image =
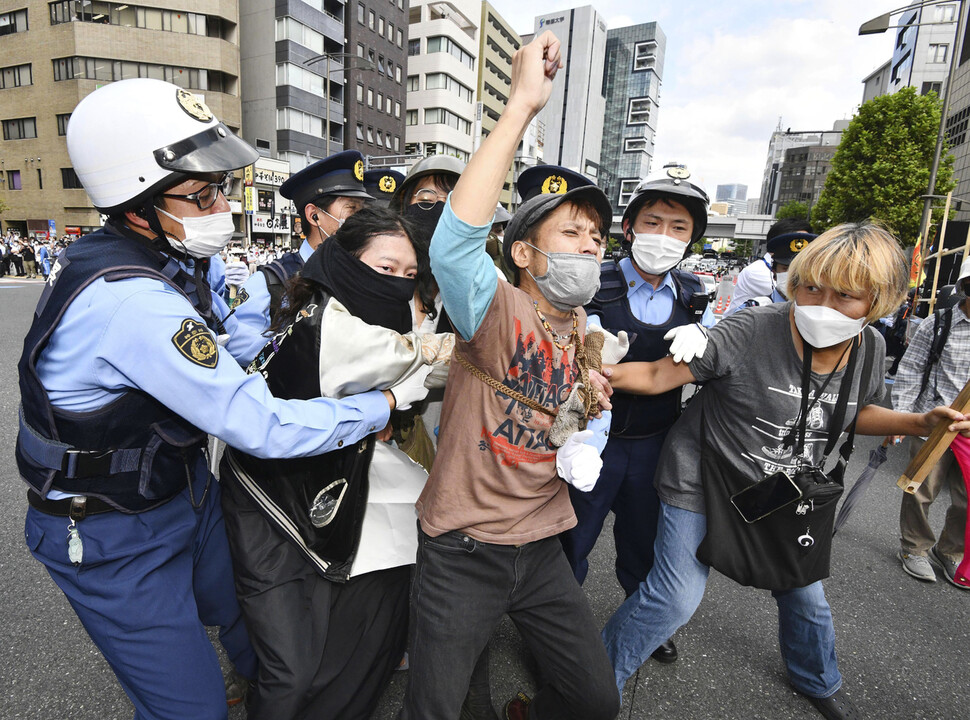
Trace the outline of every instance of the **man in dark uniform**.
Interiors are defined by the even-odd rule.
[[[281,185],[279,194],[295,203],[306,237],[298,251],[287,253],[276,260],[259,267],[243,286],[235,313],[238,320],[261,334],[269,328],[271,321],[283,298],[286,280],[298,272],[314,250],[337,230],[346,218],[363,208],[365,203],[374,200],[364,187],[363,157],[357,150],[347,150],[314,163],[294,174]]]
[[[695,323],[706,307],[703,285],[693,274],[675,269],[692,244],[703,236],[707,223],[708,196],[703,189],[688,180],[690,174],[683,166],[672,166],[660,177],[639,184],[621,219],[624,236],[632,257],[603,264],[600,290],[587,308],[589,326],[598,323],[614,335],[624,330],[631,340],[626,362],[663,359],[671,350],[672,331],[683,326],[688,345],[698,344],[690,359],[706,344],[703,331]],[[680,389],[657,396],[636,396],[615,392],[610,438],[603,455],[603,468],[597,485],[588,494],[569,489],[579,524],[561,536],[564,548],[578,581],[583,582],[588,571],[588,555],[597,540],[607,514],[613,510],[617,577],[627,596],[634,593],[651,568],[660,502],[652,481],[666,433],[680,415]],[[675,662],[678,653],[672,641],[666,642],[652,656],[660,662]],[[679,347],[674,345],[675,360],[681,360]]]
[[[405,175],[397,171],[385,168],[380,168],[366,171],[365,170],[363,183],[366,191],[380,206],[387,207],[398,188],[405,179]]]

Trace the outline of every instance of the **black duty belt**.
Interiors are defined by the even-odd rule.
[[[69,517],[75,520],[81,520],[87,516],[109,512],[113,512],[117,510],[107,502],[98,498],[85,496],[77,496],[54,500],[42,497],[32,490],[28,490],[27,497],[30,506],[46,514],[59,517]]]

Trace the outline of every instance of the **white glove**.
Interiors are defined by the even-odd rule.
[[[593,436],[593,431],[588,429],[571,434],[565,444],[558,449],[556,456],[556,465],[559,475],[567,482],[583,492],[591,492],[597,481],[603,464],[598,449],[583,442]]]
[[[587,327],[587,333],[602,333],[605,339],[602,351],[602,362],[606,364],[616,364],[626,355],[629,349],[630,343],[629,337],[626,331],[620,331],[617,335],[607,332],[600,326],[596,324],[592,324]]]
[[[250,274],[247,264],[239,261],[234,261],[226,264],[225,269],[225,280],[227,285],[233,285],[240,286],[247,280]]]
[[[696,357],[702,357],[707,347],[708,337],[706,329],[697,323],[694,323],[673,328],[664,335],[664,340],[672,341],[670,351],[675,363],[688,363]]]
[[[395,410],[408,410],[412,404],[419,402],[425,398],[430,390],[424,385],[433,368],[429,365],[422,365],[411,375],[396,385],[392,386],[390,390],[395,397]]]

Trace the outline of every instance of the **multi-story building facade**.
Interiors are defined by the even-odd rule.
[[[475,94],[478,81],[479,23],[482,11],[480,0],[414,0],[409,8],[406,132],[405,154],[412,155],[450,154],[467,163],[475,147]]]
[[[512,57],[521,45],[521,38],[491,4],[486,0],[481,3],[479,43],[478,80],[476,96],[475,149],[494,128],[507,103],[511,84],[511,73]],[[500,202],[508,208],[512,202],[514,193],[512,186],[515,177],[511,167],[500,195]]]
[[[24,235],[31,233],[83,234],[102,224],[75,175],[67,151],[65,137],[71,114],[80,100],[104,83],[130,78],[145,77],[167,80],[200,95],[218,118],[237,131],[241,123],[238,19],[236,3],[223,0],[193,0],[182,5],[150,1],[130,3],[83,0],[23,0],[0,12],[0,122],[4,131],[0,143],[0,198],[7,207],[0,222]]]
[[[781,172],[777,204],[779,208],[792,201],[804,203],[810,212],[817,202],[831,168],[832,160],[839,145],[816,144],[786,149]]]
[[[769,144],[768,155],[762,184],[759,209],[761,214],[773,216],[780,206],[779,197],[785,154],[789,149],[797,147],[818,146],[838,146],[841,140],[841,135],[848,125],[849,120],[841,120],[834,122],[832,130],[818,131],[793,131],[789,128],[785,130],[781,129],[781,120],[772,135]]]
[[[949,150],[954,158],[954,178],[958,181],[954,191],[955,195],[968,195],[970,186],[970,138],[967,133],[970,126],[970,21],[970,3],[963,3],[964,23],[964,34],[955,49],[958,54],[949,100],[949,106],[945,128]],[[956,219],[962,221],[970,221],[970,206],[964,203],[956,215]]]
[[[545,129],[544,157],[547,163],[560,165],[579,171],[597,182],[601,163],[601,151],[606,104],[603,86],[607,39],[606,23],[593,7],[587,6],[538,16],[534,20],[534,30],[537,34],[549,29],[561,41],[561,52],[565,67],[558,75],[549,100],[538,116]]]
[[[728,207],[727,215],[738,216],[747,213],[747,186],[743,184],[738,184],[730,184],[718,185],[716,189],[716,194],[715,198],[717,202],[723,202],[727,203]]]
[[[346,23],[347,51],[357,57],[348,61],[348,67],[361,66],[368,70],[352,69],[347,71],[345,111],[346,119],[345,148],[358,150],[366,156],[378,156],[386,160],[403,152],[405,133],[404,114],[406,103],[408,20],[409,5],[406,0],[351,0],[345,5],[349,16]]]
[[[243,137],[266,156],[287,161],[294,172],[311,162],[343,149],[346,129],[344,112],[345,84],[350,76],[346,69],[344,5],[338,0],[247,0],[241,4],[240,19]]]
[[[598,183],[621,214],[641,178],[647,177],[653,156],[659,105],[659,91],[662,79],[666,42],[666,37],[656,22],[608,30],[602,90],[605,97],[605,119],[602,123],[602,137]]]
[[[862,104],[875,98],[888,93],[889,82],[889,78],[891,74],[892,64],[892,60],[888,60],[862,80],[865,91],[863,93]]]

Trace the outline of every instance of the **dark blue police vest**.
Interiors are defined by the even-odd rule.
[[[132,389],[101,408],[88,412],[73,412],[54,407],[37,374],[37,360],[74,298],[97,279],[112,281],[135,277],[150,277],[178,289],[192,305],[198,304],[194,279],[182,270],[175,260],[104,228],[75,242],[57,258],[35,313],[34,321],[24,341],[24,350],[18,366],[21,395],[20,423],[15,452],[20,475],[32,490],[44,498],[50,490],[96,497],[125,512],[140,512],[162,504],[186,487],[193,473],[204,470],[205,434],[142,391]]]
[[[622,272],[614,261],[602,265],[600,289],[586,309],[588,314],[596,314],[601,318],[604,329],[615,334],[624,329],[632,339],[629,352],[621,362],[655,361],[667,356],[671,343],[662,338],[669,330],[698,320],[690,309],[692,293],[704,292],[702,284],[693,274],[675,269],[670,271],[676,292],[671,315],[665,323],[657,325],[644,324],[634,316],[627,298],[627,285]],[[617,392],[611,397],[612,409],[611,435],[631,439],[648,437],[667,430],[679,418],[681,407],[681,388],[658,395],[648,396]]]
[[[284,298],[286,281],[301,271],[304,265],[304,261],[298,250],[283,255],[277,259],[259,267],[258,271],[263,273],[267,287],[267,291],[270,297],[269,312],[271,322],[282,304]]]

